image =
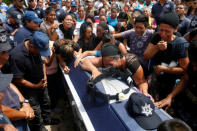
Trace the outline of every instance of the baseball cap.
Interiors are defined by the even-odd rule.
[[[111,56],[120,55],[121,53],[118,47],[110,43],[108,44],[106,44],[102,46],[101,51],[101,55],[102,57]]]
[[[22,20],[22,16],[19,12],[15,11],[9,11],[8,9],[7,16],[10,17],[11,16],[15,21],[15,22],[19,24],[19,22],[20,24]]]
[[[155,107],[153,103],[148,97],[143,94],[139,93],[132,93],[127,103],[127,109],[130,116],[135,119],[135,120],[138,124],[139,125],[144,129],[149,130],[156,129],[158,126],[162,121],[160,117],[155,113]]]
[[[50,3],[51,4],[55,4],[59,1],[57,0],[51,0]]]
[[[32,11],[26,11],[24,15],[24,20],[31,20],[37,23],[39,23],[43,22],[43,20],[39,18],[38,17],[36,13]]]
[[[9,87],[9,83],[10,84],[13,77],[13,74],[0,74],[0,92],[1,92],[8,87]]]
[[[71,7],[77,7],[77,2],[75,0],[71,2]]]
[[[6,31],[4,29],[0,28],[0,52],[7,51],[9,51],[11,48],[11,46],[8,39]]]
[[[35,32],[34,32],[32,40],[32,41],[31,45],[32,44],[38,49],[41,56],[50,56],[49,41],[49,36],[48,38],[47,34],[37,31]]]

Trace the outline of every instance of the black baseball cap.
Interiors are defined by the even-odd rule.
[[[121,54],[120,50],[117,46],[110,43],[108,44],[106,44],[102,46],[101,51],[101,55],[102,57],[111,56],[120,55]]]
[[[6,29],[0,28],[0,53],[4,51],[8,51],[12,48],[9,42],[7,34],[5,30]]]
[[[8,9],[7,16],[10,17],[11,16],[15,21],[16,23],[21,24],[22,23],[22,19],[23,17],[19,12],[10,10],[10,12]]]
[[[130,116],[135,119],[135,120],[143,129],[148,130],[156,129],[158,126],[162,121],[160,117],[155,113],[155,107],[153,103],[148,97],[143,94],[139,93],[132,93],[127,103],[127,109]]]
[[[0,74],[0,92],[1,92],[8,87],[9,87],[9,83],[10,84],[13,77],[13,74]]]

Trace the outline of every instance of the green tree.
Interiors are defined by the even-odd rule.
[[[13,3],[13,0],[3,0],[3,2],[5,2],[8,6]]]

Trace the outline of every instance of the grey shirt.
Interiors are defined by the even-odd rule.
[[[154,32],[154,30],[151,30],[147,29],[144,33],[143,35],[139,36],[137,36],[135,31],[136,30],[132,29],[121,33],[123,38],[125,39],[129,39],[130,43],[129,42],[130,48],[130,53],[132,53],[138,56],[138,58],[141,64],[143,64],[147,66],[148,62],[147,64],[147,61],[144,60],[144,55],[143,57],[144,52],[148,45]]]

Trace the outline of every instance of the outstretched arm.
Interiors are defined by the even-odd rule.
[[[125,45],[122,43],[120,43],[119,46],[118,46],[122,54],[126,54],[127,52]]]
[[[81,68],[82,66],[82,69],[88,71],[92,73],[92,77],[94,78],[101,74],[101,73],[98,69],[97,67],[101,67],[102,65],[102,58],[100,57],[96,58],[88,58],[84,60],[80,61],[82,62]]]
[[[136,72],[133,76],[134,77],[132,77],[139,90],[145,95],[151,97],[152,101],[154,101],[152,97],[148,92],[148,84],[144,76],[144,74],[143,69],[140,65]]]
[[[120,33],[116,33],[118,34],[113,34],[113,37],[116,38],[122,38],[122,34]]]
[[[60,54],[57,54],[57,57],[59,61],[60,65],[63,69],[65,73],[69,73],[70,71],[69,67],[66,65],[66,63]]]
[[[83,52],[75,61],[74,66],[76,68],[81,60],[82,59],[87,56],[93,56],[94,55],[96,51],[87,51]]]
[[[171,106],[173,98],[178,94],[184,90],[187,86],[188,84],[188,79],[189,81],[188,76],[186,73],[181,79],[176,85],[176,86],[173,90],[167,97],[160,101],[155,103],[155,105],[159,108],[163,108],[164,106],[166,111],[170,106]]]

